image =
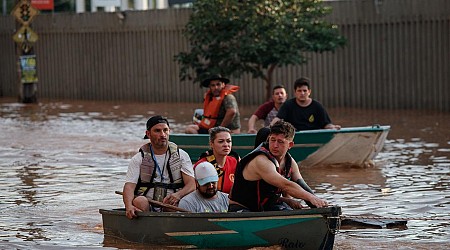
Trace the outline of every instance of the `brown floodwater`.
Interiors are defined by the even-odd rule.
[[[165,104],[42,100],[37,104],[21,104],[10,98],[0,98],[0,248],[14,249],[82,248],[137,249],[146,247],[122,242],[104,241],[101,216],[97,211],[101,208],[115,208],[123,206],[121,198],[113,192],[122,188],[129,159],[144,142],[141,138],[144,134],[146,119],[152,115],[159,114],[167,116],[171,123],[172,132],[182,132],[184,127],[191,123],[193,110],[201,104],[189,103]],[[388,218],[402,218],[408,221],[407,228],[351,228],[341,229],[336,236],[335,249],[450,249],[450,113],[410,110],[372,110],[335,108],[328,110],[334,122],[343,126],[391,125],[391,130],[382,151],[375,160],[375,166],[370,168],[328,167],[301,169],[303,176],[318,195],[333,204],[341,206],[344,216],[382,216]],[[247,119],[257,106],[240,107],[243,129],[247,130]],[[431,217],[438,217],[442,220],[423,220]]]

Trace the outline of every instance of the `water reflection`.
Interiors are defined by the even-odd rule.
[[[369,167],[365,168],[359,167],[335,166],[330,167],[306,168],[301,169],[303,177],[308,180],[308,182],[315,186],[318,186],[326,184],[333,184],[332,189],[337,190],[345,190],[352,186],[362,187],[363,186],[373,186],[379,188],[385,185],[386,179],[382,173],[380,167]]]
[[[145,129],[145,122],[148,117],[157,113],[169,117],[172,132],[182,132],[185,126],[191,122],[191,115],[198,104],[157,104],[66,101],[61,102],[45,101],[36,105],[17,104],[11,99],[0,98],[0,170],[0,237],[4,248],[71,247],[102,247],[104,239],[98,209],[122,207],[122,200],[113,192],[122,188],[129,158],[136,152],[143,142],[141,138]],[[332,203],[342,206],[344,215],[374,215],[390,217],[418,218],[434,216],[449,217],[450,205],[450,136],[448,132],[450,114],[418,111],[396,111],[345,109],[329,109],[335,123],[350,126],[389,124],[392,128],[384,148],[371,168],[327,167],[302,169],[303,176],[318,194]],[[337,237],[336,249],[385,248],[421,249],[436,248],[449,248],[450,221],[441,221],[408,220],[408,230],[390,229],[372,229],[342,230]],[[245,131],[248,118],[256,107],[240,107]],[[115,248],[142,248],[146,247],[111,241],[104,245]]]
[[[27,203],[31,205],[35,205],[39,202],[35,200],[36,191],[32,189],[36,187],[36,186],[34,182],[34,179],[39,178],[38,174],[36,174],[36,170],[38,170],[37,165],[33,165],[29,166],[26,166],[18,170],[17,174],[23,183],[24,184],[17,187],[21,187],[18,191],[18,193],[23,195],[24,200],[17,200],[14,202],[18,205],[21,205],[23,203]]]

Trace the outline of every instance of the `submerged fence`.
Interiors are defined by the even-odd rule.
[[[327,19],[339,25],[341,32],[348,40],[347,46],[339,49],[334,53],[308,54],[309,60],[307,65],[282,67],[275,71],[274,84],[283,83],[292,97],[293,83],[299,76],[309,76],[313,81],[313,96],[327,107],[352,107],[398,109],[427,109],[450,111],[450,4],[448,0],[401,0],[379,1],[366,0],[350,1],[328,2],[333,8],[333,13]],[[33,22],[33,30],[40,36],[35,46],[39,81],[38,94],[39,98],[106,100],[124,100],[148,102],[201,102],[203,91],[198,85],[188,81],[180,81],[178,77],[179,67],[173,59],[177,53],[188,50],[189,43],[181,34],[191,12],[190,8],[125,12],[123,18],[115,13],[53,14],[39,15]],[[0,17],[0,96],[18,96],[17,61],[12,36],[16,29],[14,17]],[[265,90],[263,81],[248,76],[232,80],[242,88],[236,95],[241,105],[255,105],[264,101]]]

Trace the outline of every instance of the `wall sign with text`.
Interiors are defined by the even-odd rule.
[[[23,83],[36,83],[38,82],[36,66],[36,55],[24,55],[20,57],[21,81]]]

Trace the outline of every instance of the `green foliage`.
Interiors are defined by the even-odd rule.
[[[263,78],[270,85],[270,72],[276,67],[306,63],[307,59],[302,53],[307,52],[316,52],[333,51],[337,48],[344,45],[345,39],[339,35],[337,26],[324,21],[323,17],[332,11],[329,7],[323,6],[320,0],[196,0],[193,6],[193,12],[186,27],[184,34],[190,42],[190,51],[180,53],[175,57],[181,67],[180,76],[182,80],[194,78],[194,82],[200,81],[207,73],[220,73],[224,75],[238,77],[244,73],[250,73],[257,78]]]

